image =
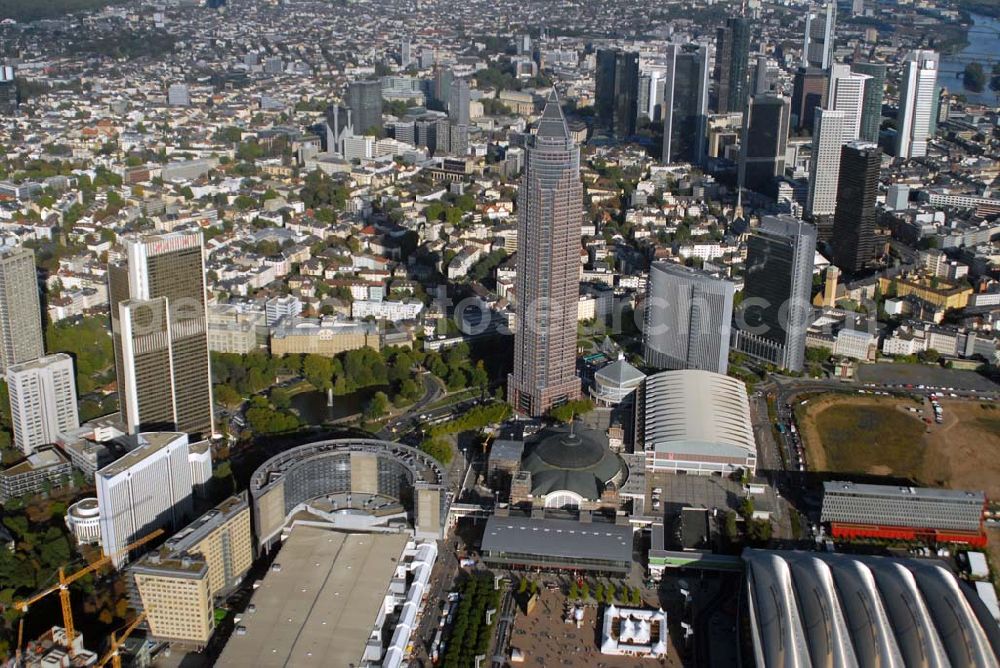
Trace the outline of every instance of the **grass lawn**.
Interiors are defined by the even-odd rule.
[[[921,422],[891,405],[878,405],[834,404],[817,412],[813,419],[825,452],[827,470],[839,472],[890,474],[906,477],[919,477],[925,453],[924,428]]]

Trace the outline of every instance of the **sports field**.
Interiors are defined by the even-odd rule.
[[[901,398],[828,394],[810,399],[809,404],[797,408],[796,415],[803,438],[809,470],[893,476],[912,479],[919,484],[985,491],[990,498],[1000,498],[1000,406],[972,401],[943,401],[943,424],[926,425],[918,414],[908,411],[910,407],[924,409],[924,416],[932,416],[929,404]]]

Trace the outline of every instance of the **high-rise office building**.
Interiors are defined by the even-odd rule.
[[[367,134],[382,127],[382,85],[380,80],[364,80],[351,82],[348,86],[346,97],[346,102],[352,113],[352,118],[355,134]]]
[[[664,82],[662,71],[654,70],[640,76],[639,83],[639,95],[637,109],[638,117],[644,117],[652,121],[658,119],[657,110],[662,102]]]
[[[450,98],[451,85],[454,78],[453,73],[449,68],[437,68],[432,82],[431,93],[428,106],[434,110],[447,111]]]
[[[735,290],[733,283],[676,263],[656,262],[651,265],[647,285],[643,330],[644,356],[647,365],[660,369],[699,369],[725,374],[727,370],[734,294]]]
[[[535,135],[529,141],[524,172],[518,194],[519,217],[516,289],[517,302],[514,367],[508,381],[508,399],[517,412],[541,416],[553,405],[578,398],[582,389],[576,372],[576,327],[579,292],[580,221],[583,214],[583,191],[579,173],[580,153],[570,134],[554,91],[548,99]]]
[[[8,65],[4,65],[0,67],[0,115],[11,115],[16,112],[19,102],[19,93],[17,81],[14,68]]]
[[[736,348],[746,354],[792,371],[801,371],[804,361],[806,331],[811,321],[810,301],[816,241],[816,233],[813,226],[789,215],[764,217],[748,242],[743,306],[737,320]]]
[[[448,112],[449,118],[454,125],[467,126],[470,124],[470,91],[468,81],[463,78],[458,78],[453,80],[450,86]]]
[[[43,355],[43,339],[39,293],[34,254],[31,249],[5,247],[0,252],[0,373],[13,365],[37,359]]]
[[[753,84],[751,88],[752,94],[757,95],[764,93],[770,92],[774,89],[776,68],[772,68],[766,55],[758,55],[754,69]]]
[[[801,67],[796,71],[793,82],[792,109],[792,127],[797,130],[805,129],[812,132],[814,128],[814,117],[816,108],[825,108],[827,103],[828,83],[827,71],[819,68]]]
[[[848,65],[840,64],[834,64],[830,69],[830,76],[827,108],[836,111],[843,111],[846,116],[847,127],[845,131],[845,141],[853,141],[858,138],[862,123],[866,85],[869,79],[868,75],[853,72]]]
[[[716,91],[714,108],[718,113],[737,112],[745,111],[749,88],[749,57],[751,37],[750,21],[742,17],[732,17],[727,20],[726,25],[717,29],[717,47],[714,72]]]
[[[836,0],[830,0],[817,11],[807,13],[803,49],[803,65],[827,69],[833,64],[834,40],[836,17]]]
[[[355,134],[350,109],[335,104],[328,107],[325,116],[325,148],[328,152],[342,154],[344,150],[344,142],[346,138]]]
[[[609,49],[601,49],[597,55],[597,68],[595,76],[595,110],[598,122],[618,139],[623,139],[634,134],[638,112],[639,78],[638,53]]]
[[[15,447],[28,456],[41,446],[54,443],[58,436],[79,428],[79,423],[73,359],[68,354],[61,353],[10,366],[5,373],[9,391],[10,411]]]
[[[827,241],[832,230],[832,217],[835,212],[840,163],[841,147],[850,140],[854,119],[844,112],[817,108],[813,135],[809,187],[806,212],[817,224],[820,229],[820,238]]]
[[[126,263],[109,266],[109,292],[121,414],[131,433],[143,430],[180,431],[207,436],[212,433],[213,413],[210,370],[207,340],[207,320],[202,237],[200,232],[176,232],[167,234],[131,237],[124,241]]]
[[[878,192],[881,157],[881,150],[874,144],[860,141],[846,144],[842,148],[842,153],[836,207],[831,244],[833,249],[835,264],[846,273],[854,274],[862,270],[875,256],[876,199]]]
[[[756,192],[771,194],[775,179],[784,173],[790,118],[790,98],[768,93],[752,96],[747,111],[744,115],[743,140],[741,147],[738,178],[740,186]]]
[[[100,511],[101,544],[105,555],[115,555],[114,563],[116,568],[130,559],[128,554],[117,554],[130,543],[156,529],[169,527],[178,528],[191,517],[192,505],[192,485],[188,435],[183,433],[152,432],[136,434],[138,446],[114,462],[98,470],[95,475],[98,502]]]
[[[175,106],[186,107],[191,105],[190,95],[188,87],[184,84],[177,84],[169,85],[167,96],[167,102],[169,106]]]
[[[253,541],[250,522],[250,510],[245,492],[226,500],[181,530],[158,550],[148,553],[129,567],[131,584],[130,597],[135,610],[146,612],[150,635],[158,640],[180,642],[202,647],[207,644],[215,628],[214,603],[235,589],[253,564]]]
[[[899,97],[900,101],[895,147],[896,157],[906,159],[924,157],[927,153],[927,144],[931,134],[932,119],[937,101],[935,94],[939,61],[939,53],[928,50],[917,50],[910,53],[904,65]]]
[[[684,162],[702,165],[705,155],[708,96],[709,85],[707,48],[702,45],[691,44],[687,45],[669,44],[666,50],[667,73],[665,82],[663,107],[664,125],[662,160],[666,163]]]
[[[873,142],[878,142],[881,123],[881,117],[887,68],[885,64],[862,62],[856,62],[851,65],[852,71],[869,76],[865,85],[861,125],[858,138],[864,141]]]
[[[596,54],[594,111],[597,124],[607,130],[611,128],[613,124],[615,80],[618,56],[618,51],[614,49],[599,49]]]
[[[401,40],[401,67],[405,69],[412,63],[411,47],[411,41],[409,36],[404,36]]]

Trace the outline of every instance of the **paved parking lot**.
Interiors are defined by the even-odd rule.
[[[885,385],[911,385],[915,388],[919,385],[954,388],[958,390],[973,390],[980,392],[1000,393],[1000,386],[974,371],[949,369],[933,365],[911,364],[889,364],[884,363],[860,365],[857,374],[858,380],[863,383],[875,383]]]

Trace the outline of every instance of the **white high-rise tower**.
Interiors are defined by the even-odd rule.
[[[835,64],[831,66],[828,99],[828,108],[837,111],[844,111],[846,119],[844,143],[857,140],[859,136],[862,122],[865,92],[865,86],[871,77],[860,73],[852,72],[849,65]]]
[[[835,213],[841,154],[841,149],[850,133],[854,119],[849,117],[846,112],[817,108],[814,125],[812,156],[807,207],[808,214],[814,218],[821,216],[831,216]]]
[[[905,63],[900,90],[900,104],[898,128],[895,148],[897,157],[907,159],[927,156],[927,141],[931,134],[931,126],[934,106],[937,102],[935,95],[939,61],[939,53],[928,50],[915,50],[909,55]]]

